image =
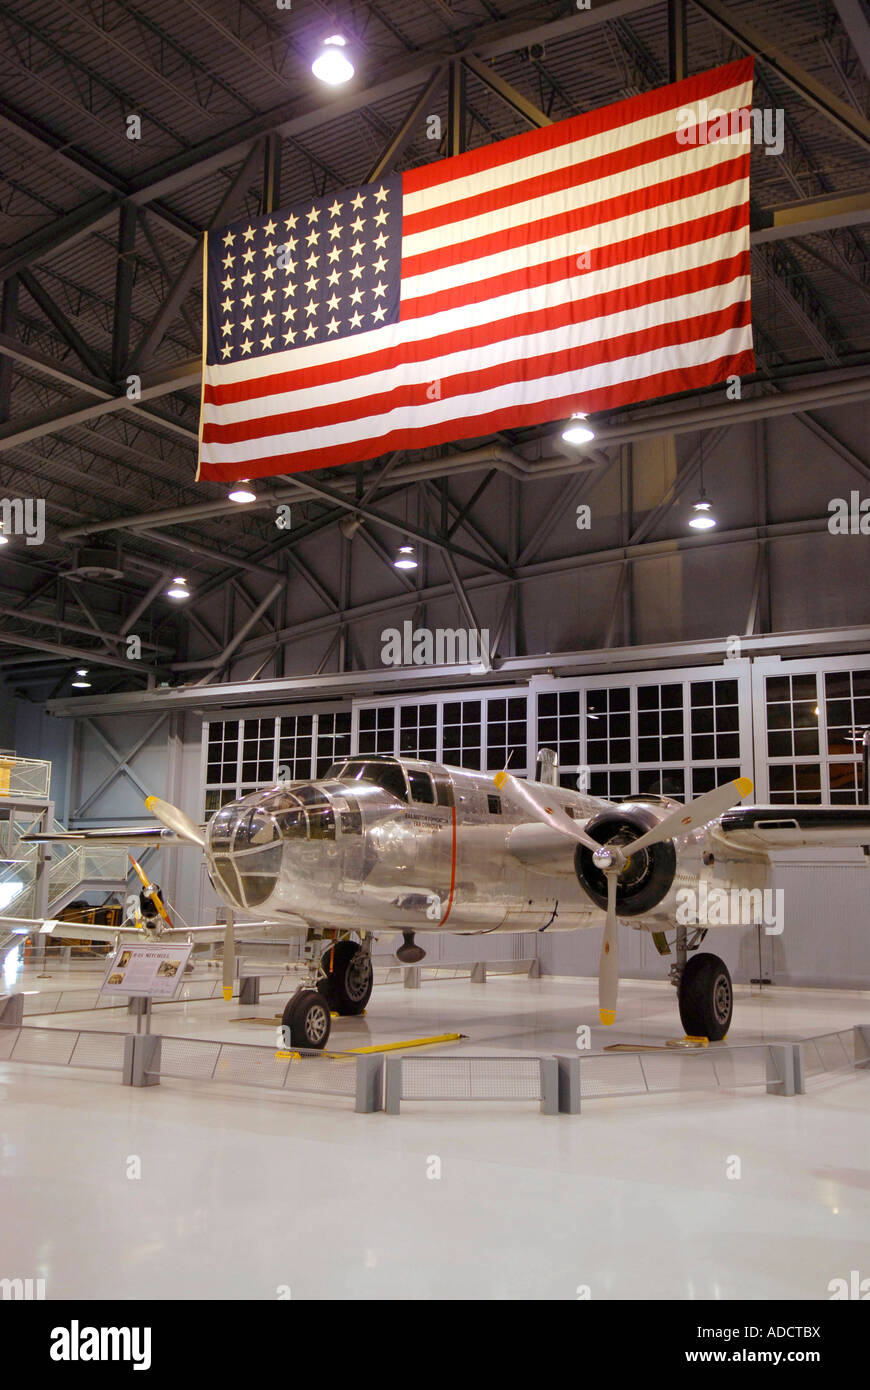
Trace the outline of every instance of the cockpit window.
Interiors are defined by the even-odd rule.
[[[424,772],[409,769],[407,774],[411,793],[411,800],[418,803],[435,804],[435,794],[430,776]]]
[[[282,839],[307,839],[307,820],[304,810],[298,806],[294,809],[289,809],[278,812],[275,817]]]
[[[309,812],[310,838],[314,840],[331,840],[335,838],[335,816],[331,806],[325,806]]]
[[[277,832],[273,823],[261,808],[250,812],[240,822],[234,839],[234,850],[240,851],[270,844],[277,836]]]
[[[345,780],[366,780],[374,783],[401,801],[408,801],[408,794],[403,770],[400,764],[388,762],[367,762],[362,760],[358,762],[349,762],[345,767],[342,775]]]

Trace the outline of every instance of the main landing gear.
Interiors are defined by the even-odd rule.
[[[313,959],[309,979],[288,1002],[282,1014],[282,1029],[285,1046],[296,1049],[319,1050],[325,1047],[331,1030],[331,1013],[354,1017],[363,1013],[372,993],[373,973],[371,958],[371,938],[362,944],[349,940],[341,940],[330,946],[319,960]],[[312,947],[313,941],[305,944]]]
[[[711,1041],[722,1041],[727,1035],[733,1013],[733,988],[729,971],[725,963],[716,955],[704,952],[688,957],[687,929],[677,928],[676,951],[677,959],[670,972],[671,982],[677,986],[680,1017],[687,1036],[705,1037]],[[696,946],[706,933],[693,937]]]

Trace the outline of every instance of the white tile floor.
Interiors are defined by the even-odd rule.
[[[830,1279],[870,1273],[870,1072],[816,1080],[803,1098],[718,1092],[589,1102],[581,1116],[543,1117],[532,1106],[406,1105],[401,1116],[355,1115],[343,1104],[172,1080],[144,1091],[125,1088],[112,1076],[0,1063],[0,1170],[3,1192],[1,1277],[45,1278],[47,1297],[275,1298],[285,1284],[296,1299],[575,1299],[582,1284],[598,1299],[827,1298]],[[338,1021],[331,1044],[342,1047],[461,1030],[471,1051],[571,1051],[579,1023],[596,1024],[594,981],[492,977],[484,987],[463,980],[377,989],[366,1019]],[[856,992],[739,989],[731,1042],[794,1037],[870,1021],[870,996]],[[273,1016],[277,1001],[267,997],[255,1008],[204,1002],[155,1008],[155,1031],[264,1042],[266,1026],[234,1019]],[[669,985],[627,980],[620,989],[620,1033],[594,1028],[594,1047],[618,1040],[661,1041],[681,1034]],[[54,1016],[56,1026],[127,1028],[124,1011]],[[37,986],[52,991],[68,981],[55,972]],[[131,1155],[141,1159],[141,1178],[128,1178]],[[726,1176],[734,1155],[742,1162],[742,1178]]]

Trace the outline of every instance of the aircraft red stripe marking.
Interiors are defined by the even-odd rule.
[[[448,902],[446,910],[439,924],[439,926],[444,924],[449,916],[451,911],[453,902],[455,885],[456,867],[456,849],[457,845],[456,834],[456,809],[454,805],[451,809],[452,819],[452,845],[451,868],[451,882]]]

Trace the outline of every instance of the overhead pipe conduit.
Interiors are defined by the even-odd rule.
[[[403,464],[390,471],[391,484],[443,477],[490,465],[517,480],[529,480],[593,470],[602,460],[595,457],[595,450],[656,436],[691,432],[716,424],[732,425],[782,414],[797,413],[811,407],[834,406],[870,396],[870,374],[848,380],[739,401],[725,401],[712,405],[632,420],[622,424],[596,427],[595,447],[578,446],[574,458],[559,453],[534,462],[524,458],[514,450],[494,444],[437,459]],[[69,527],[58,534],[64,542],[112,530],[144,530],[162,525],[186,523],[232,511],[239,505],[223,500]],[[270,509],[278,504],[298,501],[307,491],[303,474],[291,489],[282,489],[245,506],[247,511]],[[356,481],[342,475],[329,484],[333,492],[352,493]],[[357,511],[354,497],[347,496],[348,511]]]

